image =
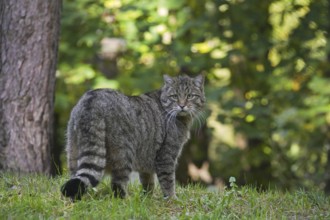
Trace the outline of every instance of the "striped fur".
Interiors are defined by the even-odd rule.
[[[67,130],[67,156],[71,179],[62,186],[62,193],[66,196],[78,200],[88,187],[95,187],[100,181],[106,170],[110,172],[112,177],[111,185],[115,196],[125,197],[127,193],[127,185],[130,173],[134,170],[139,172],[141,184],[146,192],[151,191],[154,185],[154,174],[156,174],[165,197],[175,197],[175,169],[177,161],[183,146],[189,138],[189,130],[193,119],[197,117],[202,110],[205,100],[203,85],[204,80],[202,75],[193,78],[183,75],[174,78],[164,75],[164,86],[159,90],[138,96],[127,96],[109,89],[100,89],[87,92],[79,101],[72,111]]]

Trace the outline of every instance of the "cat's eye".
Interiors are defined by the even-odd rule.
[[[175,95],[170,95],[169,97],[174,100],[177,100],[178,98],[178,96],[174,94]]]
[[[198,96],[194,94],[188,94],[187,97],[187,99],[191,99],[190,100]]]

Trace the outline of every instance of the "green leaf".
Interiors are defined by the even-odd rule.
[[[184,6],[185,0],[159,0],[159,6],[164,7],[170,9],[177,9],[182,8],[183,4]]]

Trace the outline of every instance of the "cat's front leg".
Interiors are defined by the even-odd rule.
[[[175,160],[171,157],[161,156],[157,158],[156,165],[156,172],[161,189],[164,195],[164,198],[171,198],[176,199],[175,186]]]

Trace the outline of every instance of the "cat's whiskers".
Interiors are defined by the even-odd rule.
[[[166,125],[168,128],[171,123],[172,123],[173,119],[176,119],[177,111],[175,108],[172,108],[170,111],[166,112],[166,117],[165,115],[166,121]],[[174,122],[174,126],[176,127],[176,125]]]
[[[189,110],[191,111],[188,111],[192,121],[193,124],[195,117],[195,116],[193,112],[193,109]]]
[[[191,111],[192,114],[194,119],[197,121],[198,125],[197,129],[196,130],[197,134],[199,134],[200,130],[206,119],[205,112],[201,110],[199,110],[192,108]]]

